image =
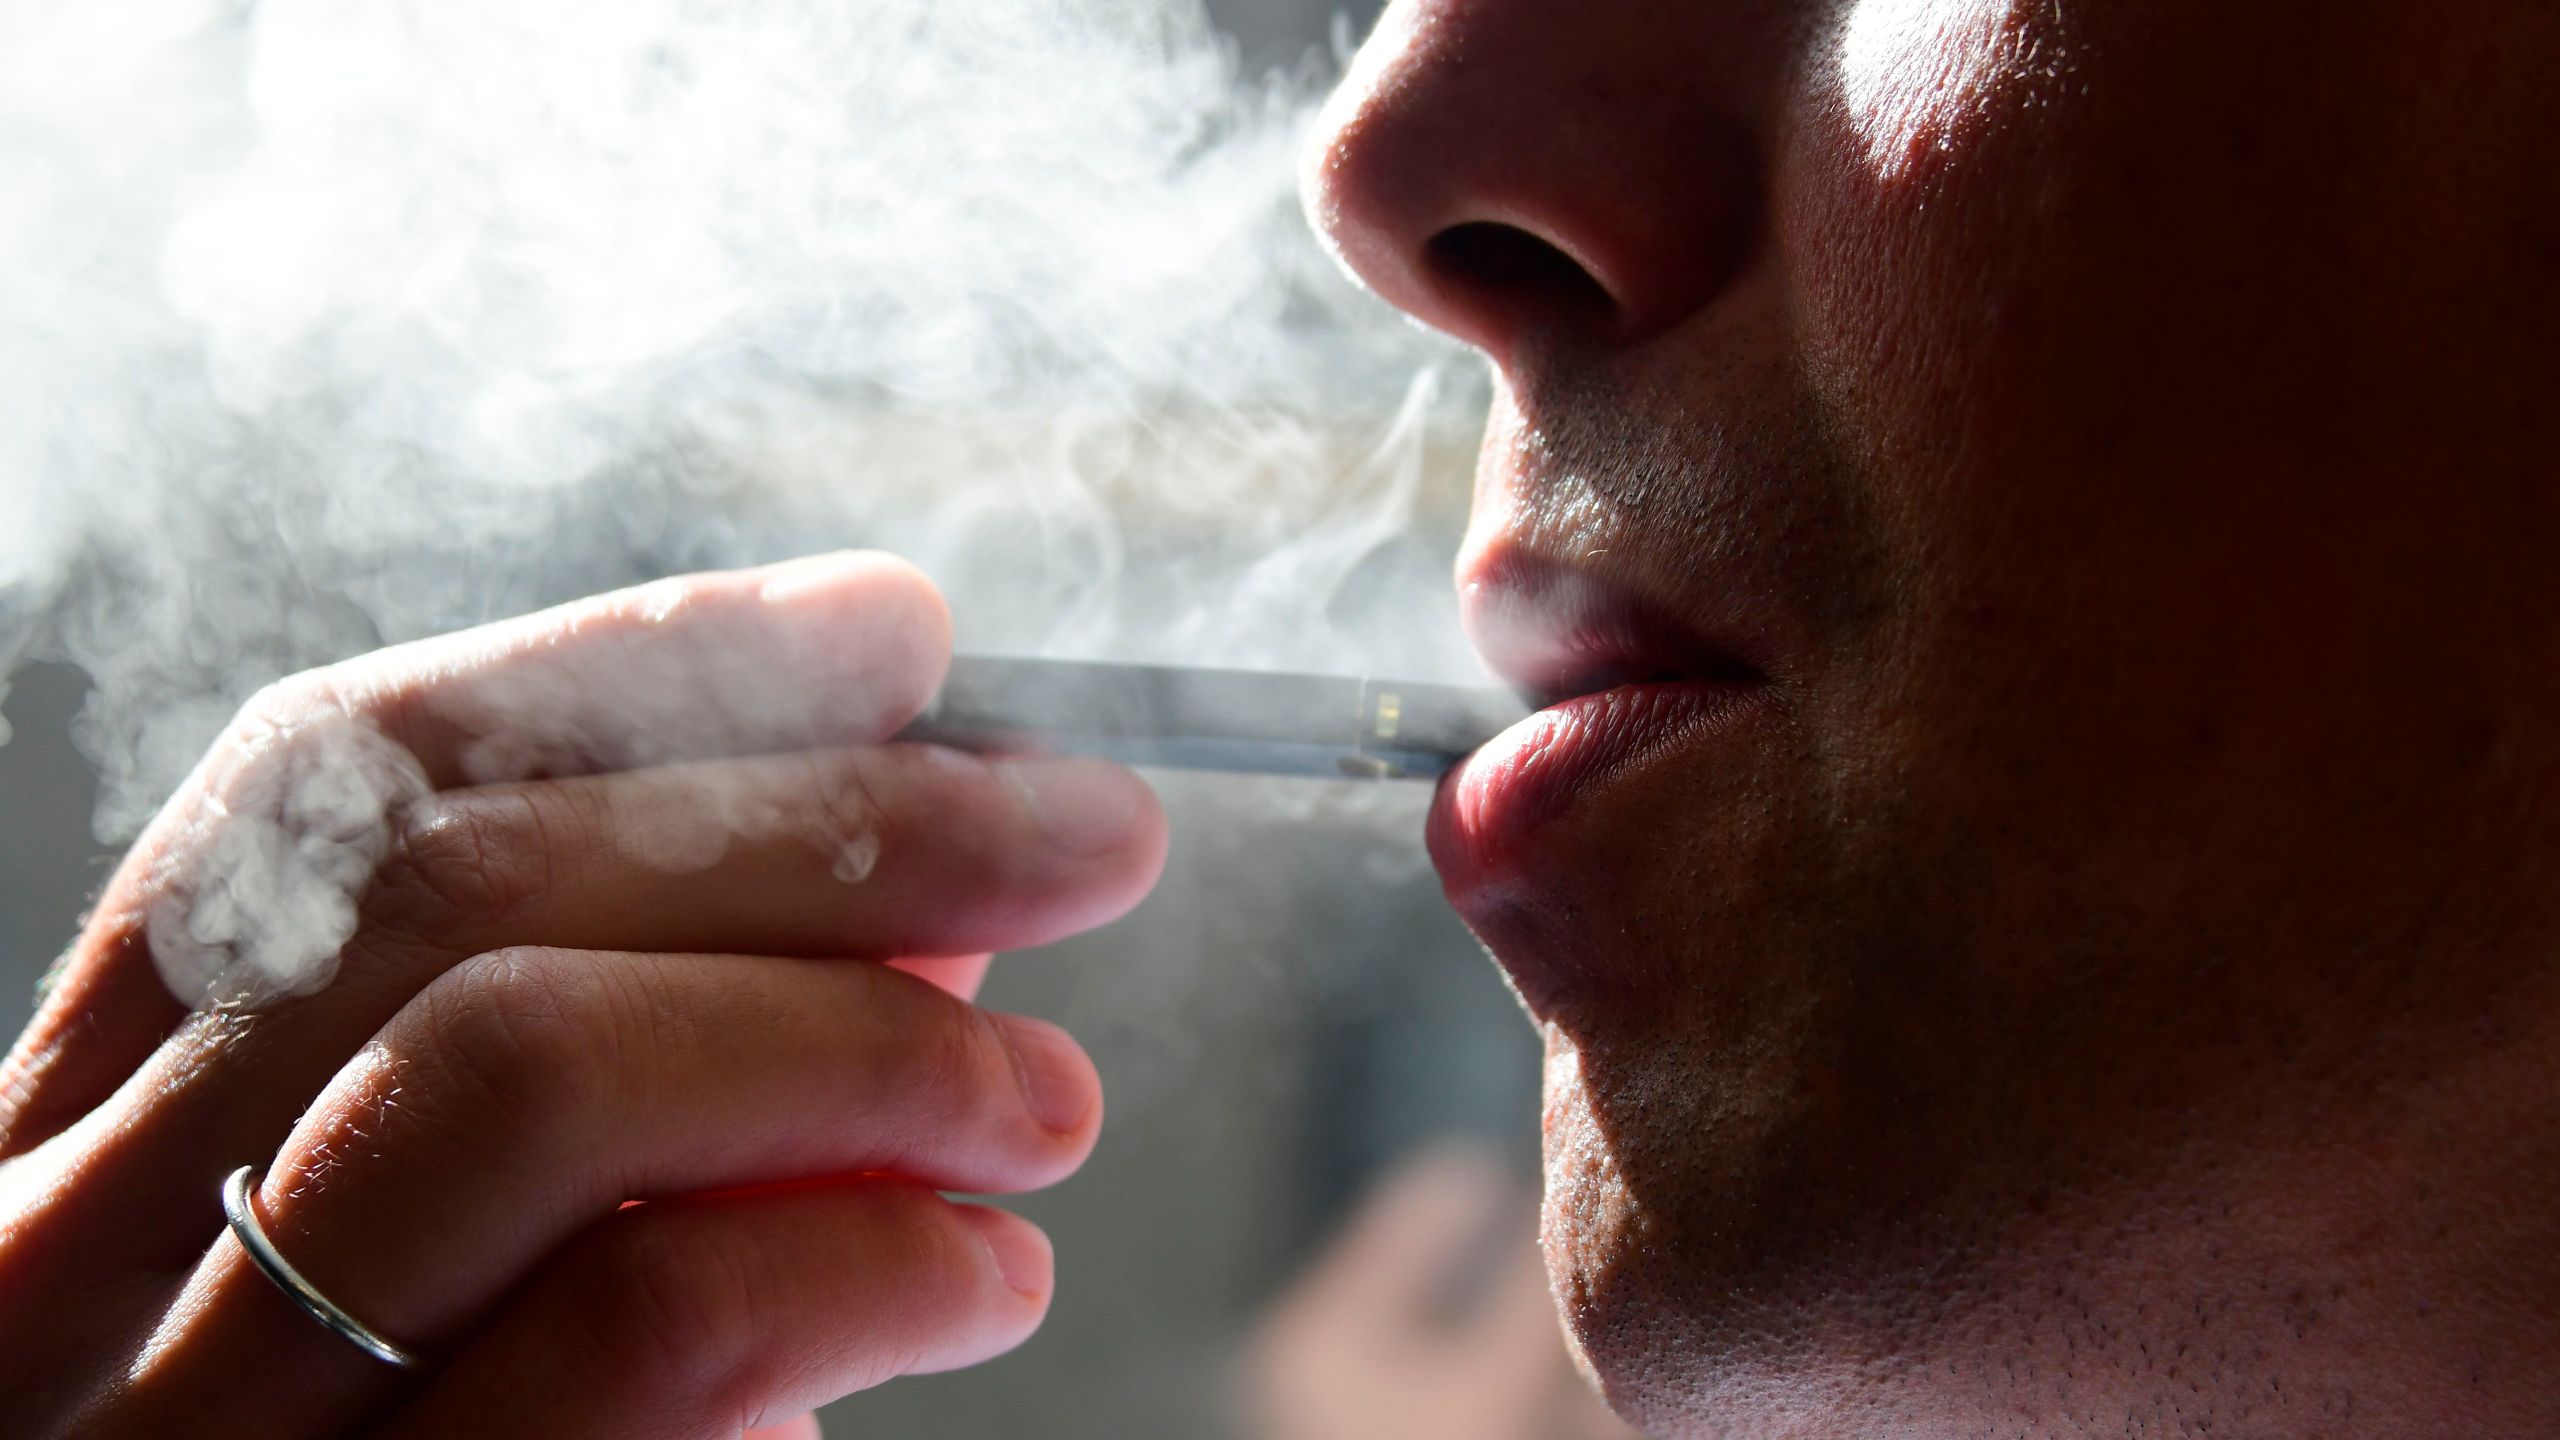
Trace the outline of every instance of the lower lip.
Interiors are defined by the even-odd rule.
[[[1455,888],[1506,871],[1540,830],[1613,784],[1659,760],[1734,727],[1770,693],[1766,684],[1749,681],[1678,680],[1632,684],[1579,696],[1539,711],[1496,737],[1459,765],[1442,783],[1431,817],[1433,852],[1447,882]]]

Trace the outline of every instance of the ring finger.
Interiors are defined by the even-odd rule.
[[[1074,1042],[1042,1022],[988,1015],[913,977],[870,964],[719,956],[611,955],[535,950],[479,958],[447,974],[402,1012],[313,1105],[256,1196],[270,1236],[320,1291],[395,1340],[434,1352],[449,1347],[552,1250],[626,1201],[831,1175],[888,1172],[924,1185],[992,1193],[1036,1187],[1067,1175],[1088,1151],[1099,1123],[1100,1085]],[[268,1433],[334,1433],[394,1392],[397,1377],[292,1310],[225,1237],[205,1260],[132,1383],[129,1403],[180,1417],[212,1406],[280,1417]]]

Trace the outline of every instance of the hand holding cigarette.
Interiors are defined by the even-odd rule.
[[[920,573],[883,557],[841,556],[652,585],[297,676],[255,699],[125,861],[0,1078],[0,1380],[16,1435],[734,1436],[895,1375],[971,1364],[1017,1345],[1042,1319],[1052,1283],[1047,1241],[1024,1220],[935,1191],[1022,1192],[1071,1174],[1094,1144],[1102,1103],[1092,1064],[1056,1027],[969,1004],[992,950],[1040,944],[1119,916],[1154,883],[1167,844],[1161,810],[1136,776],[1095,759],[992,760],[889,742],[938,688],[950,653],[947,612]],[[225,1174],[247,1164],[249,1217],[314,1291],[421,1363],[399,1369],[313,1322],[253,1265],[217,1200]]]

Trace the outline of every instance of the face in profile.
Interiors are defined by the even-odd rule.
[[[2353,1299],[2268,1291],[2293,1253],[2412,1220],[2386,1186],[2329,1182],[2456,1153],[2482,1126],[2432,1109],[2440,1077],[2520,1039],[2549,981],[2519,957],[2554,953],[2551,763],[2560,690],[2547,397],[2555,376],[2553,93],[2523,57],[2560,53],[2545,6],[2175,0],[1421,1],[1392,9],[1330,110],[1308,165],[1309,208],[1345,261],[1384,297],[1486,351],[1498,376],[1459,581],[1479,648],[1557,706],[1444,785],[1431,836],[1450,896],[1510,976],[1548,1041],[1546,1247],[1569,1329],[1615,1404],[1660,1432],[1795,1434],[1824,1417],[1965,1425],[2112,1386],[2109,1416],[2155,1415],[2208,1389],[2143,1347],[2199,1346],[2217,1386],[2264,1387],[2361,1322]]]

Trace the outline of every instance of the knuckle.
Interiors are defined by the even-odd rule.
[[[403,822],[369,893],[366,906],[370,919],[412,934],[473,930],[502,920],[550,889],[554,881],[550,846],[524,838],[544,834],[543,822],[530,795],[479,795],[468,802],[425,805]]]
[[[570,953],[539,947],[513,947],[466,960],[428,986],[404,1013],[415,1030],[411,1049],[431,1069],[423,1087],[453,1124],[485,1135],[522,1134],[589,1112],[601,1087],[616,1076],[621,1064],[618,1006],[600,1002],[599,968]]]
[[[286,753],[309,748],[316,738],[343,736],[350,725],[371,727],[372,718],[358,691],[332,666],[297,673],[269,683],[251,695],[236,711],[216,747],[217,754],[227,754],[245,760],[274,762]]]
[[[273,807],[279,796],[274,793],[293,765],[293,752],[314,730],[345,718],[321,672],[314,670],[267,684],[242,704],[216,740],[191,784],[198,804],[218,801],[202,819],[227,818],[235,812],[260,812]]]

